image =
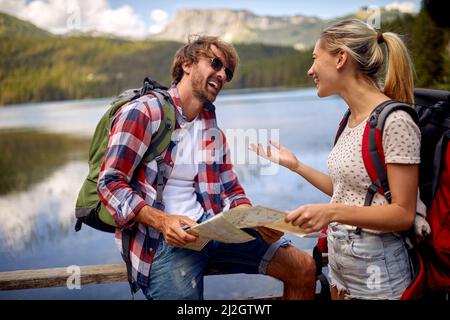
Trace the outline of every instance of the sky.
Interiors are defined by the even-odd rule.
[[[60,34],[72,31],[95,31],[133,38],[142,38],[161,31],[164,27],[174,16],[177,10],[183,8],[211,8],[246,9],[258,15],[268,15],[277,16],[298,14],[323,18],[333,18],[357,11],[361,6],[370,6],[396,8],[408,12],[417,12],[420,7],[421,0],[348,0],[341,1],[325,0],[316,1],[312,0],[280,0],[276,1],[256,0],[156,0],[72,0],[0,0],[0,11],[4,12],[29,21],[46,30]]]

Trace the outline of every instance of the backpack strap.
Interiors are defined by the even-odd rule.
[[[323,261],[323,257],[322,253],[318,247],[317,244],[313,249],[313,258],[315,262],[316,268],[316,279],[320,281],[321,287],[319,298],[321,300],[331,300],[330,287],[329,281],[323,273],[322,271]],[[320,238],[323,239],[325,238]]]
[[[157,158],[168,146],[171,140],[171,135],[175,127],[175,109],[173,100],[167,92],[162,90],[153,90],[151,93],[156,97],[162,113],[162,120],[157,132],[153,135],[151,143],[144,157],[144,162],[149,162]]]
[[[391,202],[391,196],[387,176],[387,169],[384,156],[384,152],[382,142],[383,132],[386,119],[391,113],[398,110],[402,110],[408,113],[417,124],[418,122],[418,118],[416,113],[412,107],[404,103],[393,100],[387,100],[373,110],[368,120],[363,134],[362,147],[362,157],[367,172],[372,182],[367,192],[364,206],[370,206],[374,196],[377,192],[381,193],[390,204]]]
[[[127,273],[127,278],[130,288],[132,300],[134,300],[134,294],[138,291],[138,287],[132,276],[132,265],[130,256],[130,252],[132,235],[132,231],[126,228],[122,228],[122,257],[126,265]]]
[[[435,157],[433,162],[433,166],[432,189],[432,199],[434,199],[439,183],[441,173],[442,173],[446,149],[448,146],[450,139],[450,130],[447,130],[442,136],[436,146]]]
[[[349,118],[351,114],[350,109],[347,109],[347,110],[342,119],[340,123],[335,137],[334,144],[335,146],[338,140],[345,128],[348,122]]]
[[[158,130],[152,138],[152,141],[142,161],[149,162],[156,159],[157,165],[157,192],[154,207],[161,210],[164,210],[164,206],[162,197],[164,188],[164,159],[161,154],[167,149],[171,141],[171,136],[175,126],[175,116],[174,103],[167,91],[156,89],[150,92],[156,97],[162,112],[162,119]]]

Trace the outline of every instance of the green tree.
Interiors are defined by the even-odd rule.
[[[448,31],[438,27],[429,16],[425,9],[422,9],[415,20],[413,32],[412,54],[417,76],[417,86],[431,88],[445,82],[445,72],[446,56],[448,56],[448,52],[446,50],[446,46],[448,39]]]

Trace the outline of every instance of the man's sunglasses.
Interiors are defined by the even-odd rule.
[[[224,66],[223,62],[217,57],[212,57],[214,58],[210,58],[211,66],[216,72],[220,71]],[[230,69],[226,67],[225,66],[226,81],[229,82],[232,80],[233,76],[233,71]]]

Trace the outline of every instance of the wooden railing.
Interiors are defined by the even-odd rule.
[[[69,267],[61,267],[59,268],[36,269],[28,270],[23,270],[0,272],[0,291],[30,289],[56,287],[63,287],[68,285],[68,281],[73,273]],[[127,282],[127,278],[126,267],[124,263],[116,264],[88,265],[79,267],[80,285],[99,284],[104,284],[122,282]],[[261,299],[262,297],[252,297],[252,299]],[[328,262],[325,256],[324,265]],[[265,298],[280,298],[278,297],[263,297]]]
[[[16,271],[0,272],[0,291],[11,290],[16,290],[37,288],[58,287],[66,286],[68,280],[71,275],[69,267],[62,267],[60,268],[37,269],[31,270],[20,270]],[[120,282],[127,282],[126,266],[123,262],[118,264],[91,265],[85,266],[80,266],[80,285],[97,284],[102,284]]]

